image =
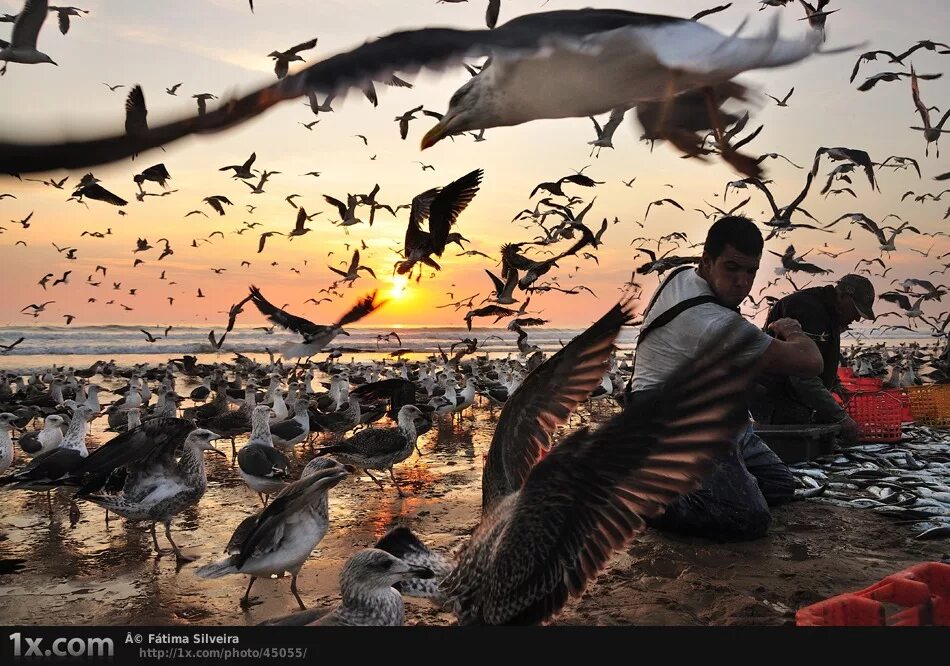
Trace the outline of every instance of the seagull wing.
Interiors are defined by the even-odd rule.
[[[386,301],[376,301],[376,290],[360,299],[355,305],[338,320],[337,326],[343,326],[358,321],[371,313],[386,303]]]
[[[632,320],[632,305],[629,301],[617,305],[585,331],[527,376],[519,388],[507,401],[494,433],[484,466],[482,486],[483,493],[482,506],[485,511],[507,496],[519,490],[533,467],[551,447],[553,434],[558,425],[565,422],[574,410],[602,380],[613,345],[622,325]]]
[[[429,210],[429,228],[431,236],[433,252],[440,257],[446,244],[450,228],[478,192],[483,174],[482,169],[476,169],[444,187],[432,199]]]
[[[292,315],[273,305],[265,298],[257,287],[252,285],[250,289],[250,295],[251,301],[263,315],[267,317],[271,322],[305,337],[318,334],[323,328],[306,319]]]
[[[338,209],[339,215],[341,220],[345,220],[347,216],[347,208],[345,204],[339,200],[332,197],[328,195],[324,195],[324,199],[330,204],[334,206]]]
[[[48,0],[26,0],[23,9],[15,21],[11,38],[11,47],[16,48],[36,48],[39,34],[48,13]]]
[[[315,47],[319,38],[315,38],[313,39],[296,45],[289,49],[288,49],[283,53],[288,54],[297,54],[301,51],[309,50]]]
[[[439,587],[454,600],[460,623],[527,624],[544,622],[560,611],[569,598],[579,596],[606,565],[612,554],[645,529],[644,519],[660,515],[674,498],[698,488],[716,456],[728,451],[732,440],[749,423],[743,396],[752,376],[747,368],[736,368],[727,354],[738,347],[720,340],[708,346],[700,364],[679,370],[650,404],[635,405],[597,429],[582,428],[563,441],[531,469],[520,491],[484,518],[461,555],[456,569]],[[600,380],[601,365],[591,374],[593,381]]]
[[[126,100],[125,107],[125,128],[127,133],[132,134],[140,134],[148,130],[147,119],[147,110],[143,91],[141,85],[136,85],[130,92]]]

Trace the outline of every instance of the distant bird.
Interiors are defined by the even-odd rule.
[[[143,88],[139,85],[135,85],[131,90],[126,100],[125,107],[125,125],[126,133],[132,135],[140,135],[148,131],[147,116],[147,109],[144,97]]]
[[[217,99],[217,97],[210,93],[202,93],[193,95],[192,98],[196,99],[199,116],[205,116],[207,109],[206,101],[213,99]]]
[[[128,87],[124,84],[121,84],[111,85],[107,83],[103,82],[103,85],[109,88],[111,92],[115,92],[118,89]]]
[[[358,249],[354,251],[349,267],[345,272],[328,265],[328,268],[335,273],[342,277],[336,282],[346,282],[351,285],[359,276],[359,271],[366,271],[376,279],[375,272],[369,267],[360,264],[360,251]]]
[[[84,197],[105,202],[117,206],[125,206],[128,202],[100,185],[101,181],[88,172],[73,191],[72,196],[80,200]]]
[[[281,349],[283,356],[290,358],[310,356],[320,351],[339,334],[350,335],[342,327],[360,320],[386,303],[386,301],[377,301],[375,291],[361,299],[333,325],[319,325],[301,317],[294,316],[268,302],[253,284],[250,288],[251,300],[258,309],[263,314],[273,323],[301,335],[304,340],[300,343],[290,343]]]
[[[299,61],[303,62],[305,60],[299,54],[299,52],[312,49],[316,46],[318,39],[313,39],[299,44],[284,51],[273,51],[267,56],[275,60],[275,73],[278,79],[282,79],[287,75],[289,63]]]
[[[273,231],[269,231],[261,234],[259,241],[258,253],[262,253],[265,245],[266,239],[274,235],[284,236],[284,234],[280,232]]]
[[[58,13],[58,24],[61,34],[67,34],[70,27],[70,16],[80,17],[89,13],[90,11],[70,6],[63,7],[55,6],[49,6],[49,11]]]
[[[535,186],[528,198],[533,198],[538,191],[543,190],[547,191],[556,196],[566,196],[563,191],[562,187],[564,183],[569,183],[586,187],[592,187],[599,183],[589,177],[582,174],[573,174],[559,179],[553,182],[542,182]]]
[[[902,78],[912,77],[912,73],[898,72],[883,72],[874,75],[865,80],[858,88],[859,91],[864,92],[869,91],[879,83],[883,81],[888,82],[893,82],[898,81]],[[916,75],[918,79],[931,80],[940,78],[943,74],[921,74]]]
[[[213,209],[218,212],[219,215],[223,216],[226,214],[222,204],[233,205],[233,204],[226,196],[220,195],[214,195],[203,198],[203,201],[209,205]]]
[[[778,107],[788,107],[787,102],[790,97],[794,91],[794,87],[792,87],[786,95],[781,99],[775,97],[771,95],[765,94],[776,102]]]
[[[141,188],[143,182],[148,181],[152,181],[157,183],[163,188],[167,188],[166,182],[171,178],[163,162],[149,167],[133,177],[134,182]]]
[[[240,165],[232,165],[219,168],[220,171],[234,170],[233,178],[246,179],[250,179],[255,177],[255,174],[251,171],[251,167],[256,159],[256,152],[252,152],[247,161]]]
[[[871,185],[872,189],[880,189],[875,180],[873,169],[873,163],[868,153],[862,150],[843,147],[832,147],[834,148],[821,147],[816,151],[811,174],[816,177],[819,163],[821,156],[826,155],[831,161],[846,161],[857,166],[862,166]]]
[[[177,83],[171,87],[164,89],[166,93],[173,96],[177,96],[177,92],[178,88],[183,84],[181,83]]]
[[[156,342],[157,340],[150,332],[144,329],[140,329],[141,332],[145,334],[147,341],[147,342],[152,343]]]
[[[6,354],[10,352],[14,348],[25,340],[25,337],[20,336],[17,340],[10,344],[0,344],[0,353]]]
[[[796,252],[793,245],[789,245],[783,254],[769,250],[770,253],[780,258],[782,266],[775,269],[776,274],[782,275],[788,272],[805,272],[811,274],[826,274],[830,272],[815,265],[804,261],[802,257],[796,257]]]
[[[599,158],[600,150],[605,147],[614,148],[612,141],[613,135],[625,116],[627,109],[623,108],[611,111],[609,118],[603,127],[600,126],[595,117],[589,116],[594,125],[596,134],[596,140],[587,143],[592,146],[591,155],[593,157],[595,149]]]
[[[410,272],[417,263],[422,263],[437,270],[441,270],[440,266],[431,255],[441,257],[446,245],[450,242],[450,231],[460,215],[467,207],[479,190],[483,174],[483,169],[476,169],[441,188],[432,188],[414,197],[411,204],[403,251],[404,260],[397,264],[396,271],[402,275]],[[428,232],[422,230],[422,222],[428,218]]]
[[[299,122],[297,123],[303,126],[308,130],[311,131],[316,124],[320,122],[319,120],[314,120],[316,121],[312,121],[309,123],[305,123]]]
[[[11,38],[11,42],[0,41],[0,60],[6,61],[0,75],[6,72],[7,65],[11,62],[23,64],[39,64],[46,63],[57,65],[48,55],[38,50],[37,45],[39,33],[48,14],[48,0],[26,0],[23,9],[15,20]]]
[[[395,116],[395,121],[399,123],[400,137],[404,140],[408,137],[409,123],[410,121],[417,118],[413,115],[416,113],[423,110],[423,106],[421,104],[420,106],[413,108],[399,116]]]
[[[649,203],[646,209],[644,216],[644,222],[646,221],[647,217],[652,206],[661,206],[667,203],[672,205],[682,211],[684,208],[677,202],[671,198],[663,198],[665,199],[656,200]]]
[[[912,126],[911,129],[922,131],[926,142],[925,147],[925,155],[929,156],[929,144],[934,142],[937,158],[939,158],[939,139],[942,134],[950,132],[950,129],[946,130],[942,128],[950,116],[950,110],[949,108],[937,124],[932,126],[930,119],[930,112],[921,100],[917,81],[919,77],[911,66],[912,95],[915,106],[922,119],[923,127],[916,126]]]
[[[65,315],[61,315],[66,319],[66,325],[70,325],[75,318],[75,315],[67,314],[63,314]]]

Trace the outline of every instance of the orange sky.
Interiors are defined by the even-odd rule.
[[[418,104],[443,112],[451,92],[469,76],[462,70],[412,77],[413,90],[378,87],[380,103],[375,109],[358,94],[334,102],[334,112],[316,117],[298,101],[289,102],[227,133],[192,139],[93,171],[107,188],[129,200],[122,217],[108,204],[90,200],[88,207],[65,200],[83,172],[55,172],[42,178],[70,176],[64,190],[3,177],[0,191],[17,195],[0,201],[0,262],[5,296],[0,305],[0,325],[61,324],[65,313],[77,316],[73,325],[111,323],[222,325],[228,308],[256,284],[272,302],[323,324],[333,320],[362,294],[376,287],[391,297],[394,250],[405,234],[406,209],[396,219],[379,210],[374,226],[336,227],[337,213],[321,197],[368,192],[379,182],[379,201],[395,205],[480,167],[486,171],[481,190],[459,220],[458,229],[476,249],[497,258],[501,243],[533,238],[537,233],[510,221],[517,212],[538,202],[528,196],[537,182],[556,179],[590,163],[585,174],[605,183],[592,190],[568,186],[567,191],[596,201],[585,222],[596,229],[604,217],[621,220],[608,228],[597,260],[565,259],[556,275],[563,286],[585,284],[598,295],[535,294],[530,305],[559,327],[584,326],[609,306],[642,258],[630,244],[633,238],[685,230],[692,242],[701,242],[709,222],[693,209],[722,204],[725,184],[741,177],[720,161],[682,160],[669,146],[644,144],[631,111],[615,137],[615,149],[590,158],[593,125],[587,118],[558,120],[487,130],[484,143],[462,136],[421,153],[418,142],[432,119],[423,117],[411,123],[409,140],[400,140],[394,117]],[[102,84],[143,84],[151,124],[195,110],[191,94],[208,91],[223,96],[273,79],[272,62],[264,54],[318,36],[318,48],[303,54],[309,63],[396,29],[434,25],[477,28],[483,23],[484,3],[436,4],[430,0],[324,2],[268,0],[250,14],[245,3],[218,0],[135,3],[102,0],[83,4],[92,13],[74,21],[64,37],[50,19],[40,35],[40,46],[61,65],[12,66],[1,81],[0,126],[4,136],[89,133],[89,127],[121,127],[126,88],[111,92]],[[847,54],[820,56],[787,68],[750,73],[743,79],[780,98],[794,85],[788,109],[763,96],[747,128],[766,127],[748,148],[754,155],[775,150],[808,167],[818,146],[847,146],[867,150],[876,161],[895,153],[919,159],[924,179],[909,171],[877,170],[882,192],[872,192],[862,174],[850,185],[859,196],[820,197],[818,191],[833,163],[821,162],[820,182],[803,205],[823,223],[857,210],[878,221],[893,211],[925,231],[950,231],[950,221],[941,220],[949,202],[900,202],[905,190],[940,192],[932,176],[950,170],[947,159],[924,155],[907,81],[883,83],[865,94],[854,89],[864,77],[887,69],[886,63],[866,63],[854,84],[847,84],[851,68],[861,49]],[[464,313],[433,306],[490,289],[484,269],[499,270],[492,258],[459,256],[453,244],[440,260],[444,270],[412,284],[362,325],[460,325]],[[947,3],[924,3],[926,11],[908,13],[892,2],[871,0],[847,5],[829,19],[829,46],[867,42],[866,48],[901,50],[923,37],[940,38],[950,16]],[[874,236],[842,221],[831,234],[799,230],[766,246],[780,253],[791,241],[800,253],[828,242],[829,249],[857,248],[836,261],[812,252],[807,258],[839,275],[852,270],[858,258],[879,256]],[[901,235],[888,277],[874,279],[880,293],[893,278],[924,277],[942,264],[935,257],[950,251],[948,237]],[[375,268],[379,281],[364,274],[339,302],[303,305],[335,277],[326,267],[347,261],[361,238],[369,245],[362,262]],[[778,12],[784,35],[801,33],[800,7],[756,12],[756,2],[739,3],[705,21],[728,34],[748,15],[750,32],[761,30],[768,15]],[[132,175],[160,161],[172,172],[171,196],[135,201]],[[217,168],[243,161],[256,150],[256,167],[278,171],[259,196]],[[263,253],[256,253],[260,231],[290,231],[297,213],[283,198],[294,192],[308,212],[322,212],[307,225],[314,231],[294,240],[270,237]],[[803,185],[804,171],[771,159],[766,164],[779,205],[789,202]],[[731,190],[727,205],[752,197],[742,212],[759,221],[769,220],[765,198],[752,190]],[[643,1],[636,9],[688,16],[710,3]],[[925,102],[946,107],[950,85],[943,79],[920,83]],[[912,59],[918,71],[941,72],[950,58],[921,50]],[[539,9],[539,2],[503,2],[501,21]],[[221,218],[200,200],[213,193],[228,196],[234,203]],[[552,0],[543,9],[620,6],[624,3]],[[36,282],[47,272],[59,276],[71,269],[70,283],[43,290]],[[778,259],[766,253],[755,292],[773,276]],[[648,202],[671,196],[686,208],[655,207],[641,229]],[[26,304],[55,300],[37,319],[18,313]],[[51,244],[78,248],[76,261],[68,261]],[[162,237],[168,238],[175,254],[158,262]],[[146,238],[155,249],[133,254],[136,238]],[[258,325],[263,319],[251,308],[239,322]],[[80,234],[109,228],[114,232],[102,240]],[[0,0],[0,11],[17,12],[20,2]],[[10,221],[33,211],[29,229]],[[657,283],[655,274],[640,279],[648,294]],[[182,81],[177,98],[163,89]],[[244,221],[262,225],[237,235]],[[937,302],[926,311],[935,316],[946,308]],[[106,278],[93,272],[97,264],[109,267]],[[312,132],[298,124],[319,119]],[[436,167],[425,172],[416,159]],[[195,208],[209,214],[184,216]],[[86,285],[89,274],[102,285]],[[631,189],[620,182],[637,177]],[[320,170],[319,178],[299,175]],[[354,134],[367,135],[368,147]]]

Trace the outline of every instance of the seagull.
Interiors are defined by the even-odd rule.
[[[196,100],[197,104],[199,117],[205,115],[207,110],[206,102],[209,100],[218,98],[216,96],[210,93],[199,93],[191,96]]]
[[[142,183],[147,180],[158,183],[163,189],[167,189],[166,181],[172,178],[163,163],[160,163],[147,168],[133,177],[134,182],[142,189]]]
[[[518,270],[514,268],[509,268],[506,279],[504,282],[487,269],[484,270],[490,278],[494,286],[494,302],[503,305],[508,305],[518,302],[513,297],[513,292],[518,284]]]
[[[917,82],[919,77],[911,66],[912,95],[915,106],[922,119],[923,127],[916,126],[912,126],[911,129],[922,131],[926,142],[925,147],[925,155],[929,157],[929,147],[930,143],[934,143],[936,151],[936,155],[939,159],[939,139],[942,133],[950,133],[950,129],[946,130],[942,128],[950,116],[950,110],[949,108],[938,123],[932,126],[930,119],[930,112],[920,99],[918,83]]]
[[[223,216],[226,214],[222,204],[233,205],[233,204],[227,197],[220,195],[214,195],[203,198],[203,201],[209,205],[213,209],[218,212],[219,215]]]
[[[557,427],[567,421],[573,410],[600,384],[621,327],[633,320],[630,302],[619,304],[529,375],[504,405],[483,468],[481,520],[453,562],[432,552],[405,528],[388,533],[376,545],[407,562],[439,572],[436,578],[406,581],[400,587],[406,595],[435,597],[454,612],[460,624],[540,624],[551,620],[572,597],[579,597],[607,563],[614,551],[622,549],[646,527],[645,519],[662,514],[669,502],[700,485],[715,457],[728,451],[733,437],[749,424],[743,396],[753,373],[729,363],[731,350],[721,349],[722,340],[708,346],[698,362],[680,370],[648,404],[634,404],[597,428],[581,428],[552,446]]]
[[[219,171],[225,171],[233,169],[235,173],[231,176],[234,178],[243,179],[250,179],[255,177],[255,174],[251,171],[251,167],[256,159],[256,152],[252,152],[249,158],[241,165],[232,165],[219,168]]]
[[[173,96],[177,96],[177,92],[178,88],[183,84],[181,83],[177,83],[171,87],[164,89],[166,93]]]
[[[284,51],[273,51],[267,55],[275,60],[275,73],[278,79],[282,79],[287,75],[289,63],[299,61],[303,62],[304,60],[298,52],[313,49],[316,45],[318,40],[315,38],[299,44]]]
[[[360,252],[357,248],[353,254],[351,262],[346,272],[330,266],[327,267],[342,278],[336,282],[347,282],[351,285],[359,276],[359,271],[366,271],[376,279],[374,271],[369,267],[360,265]]]
[[[356,217],[356,208],[359,203],[358,198],[354,195],[348,194],[346,204],[339,200],[328,195],[324,195],[324,200],[338,209],[340,219],[339,226],[348,227],[362,222],[362,220]],[[297,206],[287,197],[288,201],[296,208]],[[301,195],[291,195],[295,197]]]
[[[644,223],[652,206],[661,206],[668,203],[683,211],[684,209],[679,203],[674,200],[670,198],[666,198],[654,201],[649,203],[646,209],[644,217]]]
[[[592,157],[597,150],[597,157],[599,157],[600,151],[603,147],[614,148],[612,141],[613,135],[623,119],[628,109],[623,108],[612,110],[608,119],[602,128],[592,115],[590,118],[594,125],[597,138],[593,141],[587,143],[592,146],[591,155]]]
[[[273,231],[269,231],[261,234],[259,241],[258,253],[262,253],[265,245],[266,239],[274,235],[284,236],[284,234],[280,232]]]
[[[309,462],[299,480],[285,486],[268,506],[241,522],[233,534],[226,548],[227,557],[217,562],[200,567],[196,572],[200,578],[216,578],[235,573],[250,574],[250,581],[240,605],[245,609],[253,604],[249,597],[251,588],[259,576],[281,575],[290,570],[292,577],[290,589],[302,610],[306,608],[297,590],[297,578],[303,565],[329,529],[328,492],[350,473],[345,468],[331,460],[317,458]]]
[[[442,270],[431,255],[441,256],[451,236],[450,231],[460,215],[467,207],[479,190],[484,171],[477,168],[442,188],[435,188],[425,191],[413,198],[404,243],[404,260],[398,263],[396,267],[397,272],[402,275],[410,272],[415,265],[420,262],[437,270]],[[422,230],[421,223],[428,217],[428,232]]]
[[[109,88],[111,92],[115,92],[118,89],[128,87],[124,84],[121,84],[111,85],[107,83],[103,82],[103,85]]]
[[[423,110],[423,106],[421,104],[420,106],[413,108],[399,116],[396,116],[394,120],[399,123],[400,137],[404,140],[408,137],[409,123],[410,121],[416,119],[414,114]]]
[[[691,129],[698,123],[706,129],[721,122],[717,112],[704,121],[693,106],[697,99],[713,102],[709,108],[717,110],[720,104],[744,93],[744,88],[731,80],[746,70],[783,66],[805,59],[817,51],[823,42],[823,31],[812,28],[797,40],[780,39],[775,21],[761,36],[724,35],[703,24],[683,18],[606,9],[583,9],[531,13],[516,18],[492,30],[421,29],[396,32],[315,64],[280,81],[219,106],[215,111],[153,128],[144,136],[103,138],[46,145],[0,142],[0,173],[27,173],[108,163],[191,134],[220,131],[255,117],[276,103],[304,95],[309,91],[339,94],[350,88],[362,88],[394,71],[420,68],[443,69],[463,58],[492,56],[492,64],[456,91],[442,120],[423,137],[422,148],[428,148],[449,135],[493,127],[516,125],[538,119],[595,116],[616,108],[637,106],[638,118],[649,121],[652,138],[669,138],[679,147],[694,151],[702,138],[692,134],[691,144],[682,136],[691,132],[668,125],[670,118],[687,114]],[[547,84],[551,71],[559,73],[550,94],[533,96],[531,104],[522,104],[523,91],[536,90]],[[720,156],[738,162],[726,147]]]
[[[784,253],[780,253],[769,250],[770,253],[780,258],[782,266],[775,269],[776,274],[783,275],[788,272],[805,272],[811,274],[825,274],[831,271],[823,269],[813,264],[803,261],[803,257],[796,257],[796,252],[793,245],[789,245]]]
[[[67,34],[70,27],[70,16],[79,17],[88,13],[90,11],[70,6],[65,7],[53,6],[49,6],[49,11],[58,13],[58,24],[61,34]]]
[[[770,97],[776,102],[778,107],[788,107],[787,102],[790,97],[794,91],[794,87],[792,87],[788,93],[781,99],[775,97],[766,93],[766,96]]]
[[[125,206],[128,202],[120,197],[109,191],[99,184],[101,181],[90,173],[87,173],[73,191],[72,196],[80,200],[84,197],[105,202],[117,206]]]
[[[250,189],[252,194],[261,194],[265,193],[263,189],[265,183],[272,175],[279,174],[281,172],[263,170],[259,181],[256,186],[245,181],[245,183]]]
[[[564,183],[570,183],[586,187],[593,187],[599,183],[589,177],[582,174],[573,174],[559,179],[553,182],[542,182],[535,186],[528,198],[533,198],[539,190],[544,190],[556,196],[567,196],[563,191],[562,187]]]
[[[361,299],[333,325],[318,325],[304,318],[295,316],[273,305],[265,299],[258,288],[252,285],[250,288],[251,300],[261,313],[265,315],[271,322],[299,334],[303,337],[303,342],[286,344],[281,351],[286,358],[307,357],[319,352],[339,334],[349,335],[342,327],[360,320],[386,303],[386,301],[377,301],[375,291]]]
[[[48,13],[48,0],[26,0],[24,7],[15,21],[10,43],[0,40],[0,60],[6,61],[0,75],[6,72],[7,63],[12,62],[24,64],[37,64],[46,63],[58,65],[46,54],[37,50],[37,42],[39,34]]]

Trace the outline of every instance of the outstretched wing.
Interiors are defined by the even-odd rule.
[[[626,301],[615,306],[593,325],[528,375],[518,389],[506,402],[493,436],[484,466],[482,485],[482,506],[484,511],[506,496],[519,490],[536,462],[551,448],[552,437],[557,426],[566,421],[577,405],[587,397],[601,381],[616,338],[622,326],[632,319],[632,301]]]
[[[476,169],[442,188],[432,199],[429,208],[429,227],[433,251],[439,257],[444,250],[450,229],[461,213],[472,200],[478,191],[483,173],[482,169]]]
[[[362,298],[346,313],[338,320],[337,325],[341,327],[354,322],[358,321],[371,313],[386,303],[386,301],[375,301],[378,292],[374,291]]]
[[[596,430],[581,429],[561,443],[531,469],[520,492],[504,501],[482,522],[442,589],[454,599],[460,623],[523,624],[544,622],[557,614],[571,596],[579,596],[606,564],[611,555],[644,529],[644,518],[660,515],[672,500],[699,487],[715,456],[728,450],[737,434],[749,424],[743,396],[752,376],[750,367],[739,368],[730,362],[741,342],[732,345],[716,339],[687,367],[681,368],[654,398],[625,411]]]
[[[250,289],[250,300],[258,309],[265,316],[273,323],[299,334],[305,337],[318,334],[323,328],[306,319],[292,315],[270,303],[261,293],[257,287],[252,285]]]

